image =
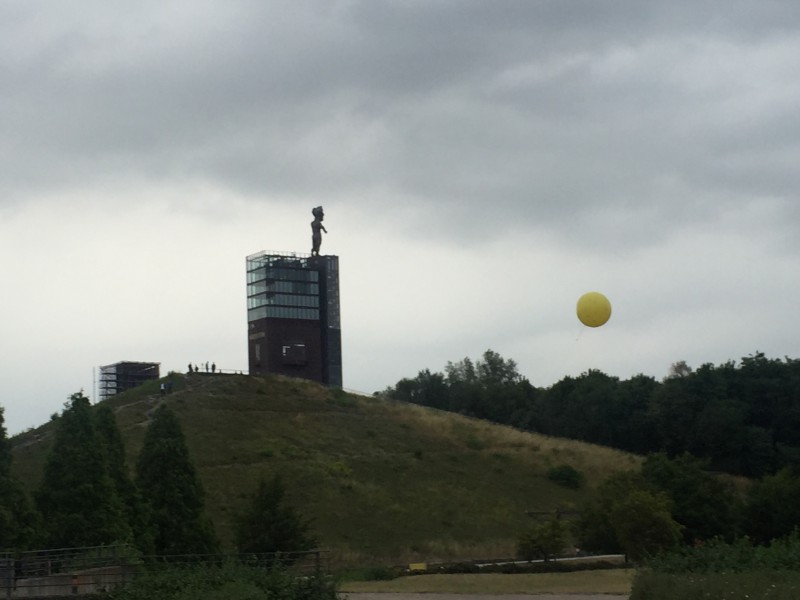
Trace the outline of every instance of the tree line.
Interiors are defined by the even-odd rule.
[[[663,382],[640,374],[624,382],[594,369],[576,377],[566,377],[547,389],[536,388],[518,373],[516,363],[488,349],[480,360],[449,362],[442,373],[423,370],[414,379],[403,379],[383,393],[388,397],[481,418],[535,432],[596,443],[646,455],[640,470],[617,473],[601,484],[591,500],[581,508],[580,516],[569,526],[556,515],[520,534],[518,553],[522,558],[547,558],[560,552],[568,535],[585,551],[622,552],[636,560],[680,546],[692,546],[716,539],[746,539],[759,545],[784,538],[800,527],[800,427],[800,360],[769,360],[761,353],[717,366],[706,364],[694,371],[683,362],[675,363]],[[547,476],[561,485],[580,486],[581,473],[551,472]],[[745,475],[755,480],[741,489],[719,476],[719,472]]]
[[[0,549],[16,550],[128,544],[144,555],[177,555],[202,556],[219,554],[222,549],[212,523],[205,513],[204,490],[189,453],[180,423],[174,412],[163,402],[153,411],[135,467],[131,470],[126,463],[124,445],[111,407],[103,403],[95,406],[80,392],[69,398],[60,414],[53,417],[55,428],[53,445],[47,457],[40,485],[30,498],[11,473],[12,453],[0,406]],[[279,475],[269,479],[261,478],[246,510],[237,516],[236,549],[243,553],[260,553],[309,550],[317,543],[309,533],[309,526],[284,499],[284,487]]]
[[[753,477],[774,473],[782,467],[800,465],[800,359],[769,359],[759,352],[742,359],[738,364],[732,361],[719,365],[705,364],[694,370],[681,361],[673,365],[669,375],[662,382],[642,374],[623,381],[598,370],[590,370],[576,377],[567,376],[548,388],[537,388],[519,374],[516,363],[488,349],[479,360],[464,359],[455,363],[448,362],[443,372],[421,371],[413,378],[404,378],[382,392],[386,397],[459,413],[548,435],[571,438],[641,454],[662,452],[671,457],[687,453],[707,460],[709,469]]]
[[[708,471],[705,462],[688,454],[669,459],[664,453],[649,454],[638,470],[617,472],[601,483],[596,492],[576,513],[578,517],[567,524],[557,512],[525,529],[519,536],[517,552],[521,559],[548,558],[560,555],[570,538],[581,550],[603,553],[623,553],[632,560],[638,561],[680,548],[696,547],[719,542],[762,546],[800,535],[800,509],[795,500],[800,492],[800,478],[789,466],[752,483],[745,489],[737,489],[730,478],[723,478]]]
[[[800,510],[795,499],[800,492],[800,477],[794,468],[786,467],[751,483],[744,489],[737,489],[730,480],[723,479],[706,469],[707,463],[688,454],[674,458],[658,453],[647,456],[639,471],[622,472],[613,475],[600,485],[595,496],[582,510],[574,528],[575,536],[586,550],[609,552],[622,552],[637,560],[679,547],[698,547],[715,540],[730,543],[743,540],[748,544],[765,545],[797,535],[800,530]]]

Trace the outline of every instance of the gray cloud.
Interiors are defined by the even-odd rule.
[[[681,184],[727,193],[784,192],[796,183],[793,166],[774,160],[775,128],[788,146],[796,141],[795,90],[785,81],[796,72],[794,43],[773,49],[763,40],[752,40],[753,31],[786,31],[796,11],[755,11],[746,3],[731,6],[720,16],[714,4],[657,8],[618,3],[616,11],[594,3],[504,3],[502,8],[487,2],[391,3],[351,3],[300,5],[288,3],[232,3],[227,10],[211,4],[147,4],[125,15],[106,5],[89,3],[76,12],[49,5],[48,13],[7,19],[18,33],[9,44],[22,49],[2,69],[11,91],[4,99],[4,130],[11,134],[4,155],[14,165],[11,187],[58,185],[139,172],[142,177],[206,176],[250,193],[351,191],[391,184],[410,197],[434,198],[448,213],[465,205],[485,218],[481,206],[504,209],[517,220],[572,219],[581,208],[602,202],[635,210],[647,197],[655,204]],[[750,32],[743,47],[725,40]],[[708,182],[730,181],[729,190],[714,190]],[[784,68],[763,71],[777,60]],[[689,202],[704,202],[696,192]],[[33,29],[42,19],[49,26]]]
[[[264,243],[304,249],[310,205],[331,206],[328,250],[350,254],[353,313],[351,357],[374,356],[382,313],[370,311],[410,292],[388,275],[376,290],[358,279],[380,255],[386,273],[413,273],[414,261],[440,261],[441,277],[428,281],[430,314],[411,309],[406,318],[442,327],[421,358],[407,321],[397,322],[395,361],[375,369],[355,368],[353,377],[367,388],[388,385],[387,379],[493,347],[517,350],[551,342],[573,325],[568,307],[584,286],[608,287],[621,307],[618,344],[632,353],[603,351],[611,368],[636,371],[643,355],[663,363],[704,354],[724,360],[743,353],[792,345],[779,322],[795,292],[800,232],[798,181],[800,78],[800,6],[788,1],[678,2],[673,3],[454,0],[270,2],[146,1],[127,6],[88,0],[75,3],[15,1],[0,6],[0,161],[0,221],[11,252],[44,260],[36,244],[47,238],[74,245],[77,257],[121,250],[128,260],[144,252],[154,270],[185,254],[202,265],[221,252],[251,253]],[[759,315],[759,301],[769,303],[763,336],[750,329],[714,329],[700,348],[677,356],[711,304],[736,296],[747,315]],[[576,362],[556,360],[534,350],[516,359],[533,370],[548,362],[554,371],[530,375],[544,381],[565,374],[557,368],[578,367],[598,335],[579,349],[560,348]],[[490,300],[471,293],[476,262],[485,275],[502,265],[513,284],[494,279],[503,314],[492,314]],[[78,289],[101,276],[85,258],[55,264]],[[124,277],[99,296],[125,316]],[[238,306],[238,288],[203,309]],[[24,289],[33,284],[17,271],[7,271],[6,280]],[[156,223],[144,235],[126,230],[125,214],[130,227],[142,227],[151,212]],[[289,235],[285,222],[297,210],[300,233]],[[230,362],[242,361],[239,344],[231,341]],[[165,221],[181,234],[161,239]],[[656,301],[664,306],[654,319],[647,307]],[[198,334],[182,328],[179,337],[196,340]],[[153,271],[152,277],[170,282],[170,273]],[[222,228],[216,247],[205,242]],[[656,337],[661,349],[642,349]],[[125,268],[142,276],[134,260]],[[19,222],[32,230],[20,236]]]

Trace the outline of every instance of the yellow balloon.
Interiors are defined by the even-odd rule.
[[[609,300],[602,294],[598,292],[589,292],[582,295],[577,302],[577,315],[580,321],[585,325],[591,327],[598,327],[604,325],[609,319],[611,315],[611,306]]]

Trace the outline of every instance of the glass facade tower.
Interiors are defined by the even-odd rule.
[[[250,374],[280,374],[313,380],[334,387],[342,387],[342,368],[338,256],[315,256],[297,253],[261,252],[247,257],[248,362]]]

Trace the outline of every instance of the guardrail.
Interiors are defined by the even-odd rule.
[[[252,568],[268,570],[279,567],[301,575],[322,575],[327,569],[322,560],[325,550],[298,552],[272,553],[237,555],[176,555],[140,556],[129,546],[105,546],[97,547],[46,550],[10,553],[0,553],[0,598],[52,599],[110,592],[144,574],[177,572],[200,565],[213,569],[234,563]]]

